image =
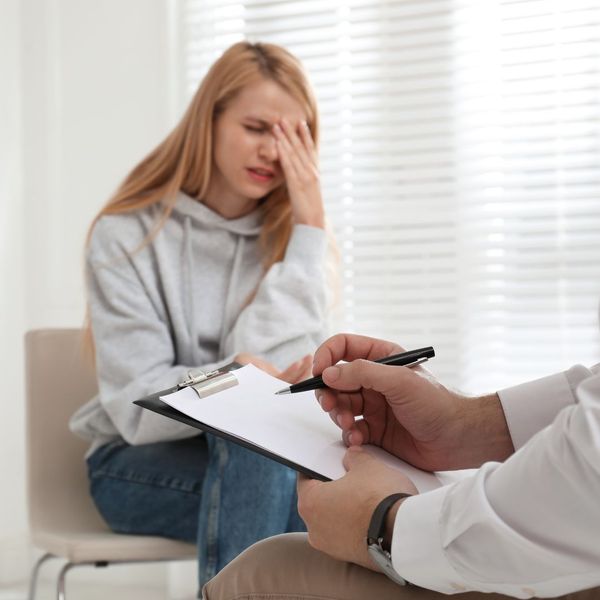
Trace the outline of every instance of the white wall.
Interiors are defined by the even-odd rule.
[[[89,222],[127,171],[164,136],[176,118],[173,61],[175,41],[172,34],[174,0],[1,0],[0,5],[0,297],[0,355],[3,417],[0,421],[0,469],[2,476],[0,523],[0,585],[26,579],[31,553],[27,540],[26,505],[24,477],[24,414],[22,338],[26,329],[47,326],[80,326],[85,309],[82,279],[83,242]]]
[[[90,0],[24,0],[23,71],[25,170],[24,192],[30,228],[27,261],[30,266],[35,266],[39,276],[27,280],[27,325],[74,324],[81,322],[83,307],[81,279],[83,241],[87,225],[126,172],[166,133],[169,123],[167,8],[165,0],[94,1]]]
[[[23,181],[20,73],[19,64],[21,41],[19,23],[19,0],[3,0],[0,4],[0,378],[2,382],[2,418],[0,422],[0,475],[2,483],[0,494],[0,582],[10,581],[16,571],[22,571],[21,567],[28,555],[27,546],[24,541],[25,518],[24,499],[23,405],[22,333],[25,323],[24,296],[24,258],[22,240],[25,211],[22,196]]]

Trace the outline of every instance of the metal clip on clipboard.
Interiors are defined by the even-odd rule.
[[[236,368],[240,366],[236,363],[232,363],[232,365],[228,365],[220,369],[208,372],[200,371],[189,371],[187,379],[177,385],[178,389],[189,387],[193,388],[200,398],[205,398],[213,394],[238,385],[238,380],[233,371]]]

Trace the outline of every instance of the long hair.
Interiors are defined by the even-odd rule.
[[[228,48],[211,67],[201,83],[181,120],[167,137],[138,164],[132,170],[92,222],[85,241],[88,246],[95,223],[104,215],[127,213],[160,203],[162,209],[159,220],[138,249],[151,241],[171,215],[179,190],[200,201],[207,194],[213,175],[213,149],[215,120],[244,87],[261,79],[273,80],[303,106],[314,143],[318,145],[319,127],[317,106],[314,94],[301,64],[293,55],[283,48],[274,44],[239,42]],[[264,219],[259,239],[265,273],[273,263],[283,259],[292,230],[292,214],[287,187],[284,183],[263,198]],[[93,339],[88,311],[85,321],[84,344],[93,351]]]
[[[92,222],[87,238],[88,243],[96,221],[104,215],[126,213],[161,203],[163,207],[160,219],[146,241],[150,241],[171,214],[179,190],[200,201],[208,191],[213,173],[213,133],[215,120],[244,87],[262,78],[274,81],[295,99],[305,110],[312,137],[317,145],[319,129],[317,107],[313,92],[300,62],[288,51],[275,44],[240,42],[230,47],[212,66],[202,81],[182,119],[168,136],[130,172],[118,189]],[[265,271],[273,264],[283,258],[292,230],[291,206],[285,182],[263,199],[264,221],[259,237]]]

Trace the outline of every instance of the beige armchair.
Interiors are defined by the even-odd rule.
[[[93,367],[83,358],[81,333],[80,329],[40,329],[27,332],[25,341],[27,406],[26,417],[27,472],[27,490],[30,532],[33,544],[45,552],[33,568],[28,599],[34,600],[38,574],[43,563],[50,558],[56,557],[66,560],[57,578],[57,599],[65,599],[65,576],[72,567],[85,565],[103,567],[113,563],[178,560],[195,558],[197,549],[192,545],[159,537],[125,535],[111,532],[98,513],[89,494],[84,455],[87,445],[68,430],[68,420],[77,407],[96,393],[96,382]]]

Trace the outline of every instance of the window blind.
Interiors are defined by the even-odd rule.
[[[538,1],[466,3],[455,13],[457,191],[460,197],[462,310],[463,376],[473,388],[492,387],[562,369],[575,362],[598,363],[598,302],[600,287],[600,3],[592,0],[560,0]]]
[[[597,308],[600,295],[600,9],[594,0],[462,1],[458,0],[181,0],[182,59],[187,101],[208,68],[227,46],[242,39],[283,44],[303,61],[315,88],[322,120],[320,163],[325,204],[342,254],[341,275],[343,291],[340,316],[334,328],[394,339],[408,347],[434,345],[438,354],[430,368],[448,383],[473,391],[495,389],[568,367],[572,362],[592,363],[600,360]]]

